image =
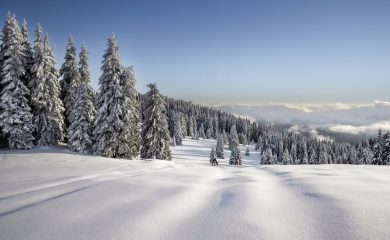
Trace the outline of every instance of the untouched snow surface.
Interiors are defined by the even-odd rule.
[[[0,151],[0,239],[105,239],[300,239],[390,239],[390,168],[385,166],[326,165],[314,166],[259,166],[259,154],[251,146],[251,157],[244,156],[246,147],[242,147],[243,166],[227,166],[227,158],[217,167],[209,166],[208,158],[213,141],[197,141],[186,139],[184,145],[173,148],[173,161],[120,160],[75,154],[61,148],[42,148],[29,151]],[[230,155],[226,150],[225,157]]]

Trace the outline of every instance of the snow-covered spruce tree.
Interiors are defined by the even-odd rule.
[[[255,146],[255,150],[257,151],[258,149],[259,151],[262,145],[262,140],[261,136],[259,136],[257,142]]]
[[[118,140],[119,143],[117,151],[117,157],[122,158],[129,158],[127,159],[135,158],[139,152],[141,139],[140,134],[140,123],[139,104],[137,98],[138,93],[135,87],[135,76],[134,71],[132,67],[127,68],[123,69],[121,77],[121,84],[123,87],[124,92],[123,99],[124,103],[122,111],[122,121],[125,128],[120,132]]]
[[[198,131],[199,137],[205,139],[206,137],[204,128],[203,121],[200,125],[200,128],[199,126]]]
[[[224,159],[224,151],[223,136],[222,134],[218,134],[217,136],[217,140],[216,151],[217,158],[222,159]]]
[[[175,139],[176,145],[182,145],[182,141],[183,137],[181,123],[180,119],[181,119],[179,114],[175,112],[174,114],[173,112],[173,136]]]
[[[274,156],[272,152],[271,148],[268,148],[262,153],[261,158],[261,163],[265,165],[274,164]]]
[[[193,138],[194,136],[193,120],[193,118],[192,117],[188,117],[186,124],[187,131],[188,135],[189,136]]]
[[[216,160],[217,162],[217,157],[216,152],[213,147],[212,149],[211,147],[210,157],[209,161],[210,159],[210,164],[213,164]]]
[[[390,163],[390,134],[388,131],[387,133],[383,135],[383,144],[382,157],[384,161],[384,164]]]
[[[228,142],[228,137],[226,132],[224,128],[222,134],[223,140],[223,144],[227,144]]]
[[[283,162],[284,154],[284,146],[283,141],[281,138],[278,142],[277,153],[277,162]]]
[[[300,162],[300,164],[308,164],[308,155],[306,143],[305,139],[301,139],[301,141],[299,143],[299,149],[298,158]]]
[[[384,165],[385,163],[385,159],[384,161],[383,156],[384,142],[382,134],[381,129],[378,132],[378,134],[373,147],[373,159],[371,163],[375,165]]]
[[[66,48],[66,51],[64,59],[65,60],[59,72],[62,77],[60,81],[61,89],[61,98],[63,102],[65,110],[64,112],[65,120],[65,124],[67,128],[73,121],[71,118],[71,112],[75,106],[74,101],[76,101],[77,89],[79,84],[80,78],[80,74],[78,70],[76,55],[76,47],[75,49],[73,38],[69,36]]]
[[[308,164],[316,164],[317,162],[318,156],[317,158],[317,153],[314,147],[312,147],[310,151],[310,154],[308,160]]]
[[[133,131],[137,131],[139,125],[132,125],[134,120],[132,120],[136,111],[137,106],[132,98],[133,93],[134,81],[133,73],[129,70],[124,70],[120,64],[119,50],[114,34],[108,39],[107,48],[104,54],[101,68],[102,74],[99,80],[100,90],[97,99],[97,111],[93,127],[93,136],[95,141],[93,145],[93,152],[98,155],[107,157],[122,158],[131,158],[135,156],[137,151],[138,141]]]
[[[237,135],[236,125],[233,125],[230,130],[229,141],[229,149],[232,150],[237,147],[238,147],[239,143],[238,134]]]
[[[373,154],[370,148],[370,145],[368,139],[365,139],[363,142],[359,143],[357,157],[357,163],[360,164],[371,164],[373,156]]]
[[[249,147],[246,148],[245,156],[250,156],[250,154]]]
[[[63,112],[64,110],[62,102],[60,98],[60,84],[58,79],[59,75],[55,65],[56,64],[53,51],[48,41],[47,36],[43,37],[43,30],[39,24],[35,33],[36,37],[35,42],[33,59],[34,63],[32,69],[32,78],[29,83],[29,87],[31,92],[31,102],[33,117],[33,122],[35,126],[35,134],[38,146],[52,145],[57,143],[63,139],[63,131],[64,125]]]
[[[143,126],[142,133],[142,139],[141,158],[149,158],[162,159],[171,160],[171,152],[169,148],[169,144],[170,140],[168,128],[167,119],[165,111],[165,103],[163,98],[160,94],[155,84],[150,84],[147,86],[151,89],[145,94],[145,105]]]
[[[86,153],[90,151],[92,146],[92,128],[94,112],[93,93],[89,83],[90,83],[88,67],[88,61],[86,49],[82,46],[80,54],[80,59],[79,66],[80,78],[76,78],[68,85],[69,89],[72,89],[72,94],[70,94],[73,98],[71,102],[74,105],[70,107],[69,115],[71,120],[68,129],[68,139],[67,144],[70,149],[74,151],[82,153]]]
[[[292,158],[288,151],[288,149],[286,148],[283,153],[283,158],[282,162],[284,165],[288,165],[292,164]]]
[[[33,130],[31,110],[28,99],[29,91],[23,82],[25,74],[24,59],[23,38],[17,21],[15,16],[9,15],[4,25],[2,33],[2,41],[0,53],[1,62],[0,71],[1,96],[0,97],[0,123],[3,133],[7,136],[10,149],[30,149],[33,145],[33,139],[32,132]]]
[[[32,78],[32,74],[33,58],[33,53],[31,45],[29,38],[27,27],[27,23],[25,19],[24,19],[21,27],[22,41],[21,41],[23,52],[23,64],[25,69],[25,73],[23,79],[25,86],[29,86],[28,85]],[[30,102],[30,97],[29,100]]]
[[[347,156],[348,154],[348,158],[347,163],[350,164],[357,164],[357,154],[355,146],[350,146],[349,150]]]
[[[326,147],[324,142],[321,142],[319,146],[319,148],[318,153],[319,151],[318,158],[318,164],[328,164],[329,162],[329,156],[326,150]]]
[[[240,150],[237,145],[233,148],[232,148],[230,157],[229,162],[230,165],[241,165],[241,154]]]
[[[190,133],[188,133],[186,125],[187,121],[186,114],[181,114],[180,112],[179,116],[180,114],[181,130],[182,134],[182,138],[183,138],[190,135],[188,134]]]
[[[87,50],[84,45],[82,43],[79,55],[79,66],[78,70],[80,75],[80,84],[86,87],[86,108],[87,118],[88,122],[90,122],[92,128],[94,118],[96,113],[95,104],[95,92],[91,86],[90,83],[90,77],[88,59],[88,54]]]
[[[297,145],[295,141],[296,140],[294,140],[291,145],[290,152],[291,158],[292,156],[293,164],[299,164],[300,162],[299,158],[298,160],[297,149]]]
[[[192,119],[192,130],[193,134],[192,138],[198,140],[199,138],[198,132],[197,129],[197,122],[195,118],[195,116],[194,116],[190,119]]]
[[[247,140],[245,134],[241,133],[237,136],[239,136],[239,143],[244,144],[242,145],[247,145]]]

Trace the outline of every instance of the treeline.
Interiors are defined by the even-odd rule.
[[[260,134],[255,148],[260,151],[260,160],[261,164],[367,164],[384,165],[390,163],[390,133],[382,134],[380,129],[377,138],[366,139],[358,144],[354,145],[347,143],[338,143],[334,141],[322,140],[322,141],[312,138],[307,138],[302,135],[287,132],[271,130],[268,130]]]

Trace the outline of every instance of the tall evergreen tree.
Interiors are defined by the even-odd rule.
[[[64,58],[65,60],[60,70],[60,74],[63,78],[60,80],[61,88],[61,97],[63,101],[65,110],[64,112],[65,118],[65,124],[67,128],[73,121],[71,118],[71,113],[75,105],[74,101],[76,101],[78,88],[80,80],[80,74],[78,70],[76,55],[76,47],[75,49],[73,38],[69,36],[66,48],[66,52]]]
[[[87,49],[86,49],[84,44],[82,44],[81,47],[79,55],[79,65],[78,63],[79,68],[78,69],[80,77],[80,84],[86,88],[86,107],[87,119],[91,126],[92,128],[94,118],[96,113],[95,104],[95,92],[91,86],[90,83],[90,77],[88,59],[88,54]]]
[[[32,69],[32,78],[29,83],[29,87],[31,91],[31,100],[32,110],[34,117],[35,132],[37,141],[37,145],[42,146],[56,144],[63,139],[64,120],[63,115],[64,108],[60,96],[60,86],[58,78],[59,76],[57,69],[55,67],[56,62],[55,61],[53,50],[48,41],[48,37],[43,35],[43,30],[39,24],[35,33],[36,37],[35,42],[33,59],[34,63]]]
[[[21,41],[23,52],[23,64],[25,68],[25,72],[24,76],[23,81],[27,87],[32,78],[33,55],[33,53],[31,45],[29,38],[27,26],[27,23],[25,19],[23,19],[22,28],[21,26],[22,41]]]
[[[160,94],[155,84],[150,84],[147,86],[151,89],[146,93],[145,100],[145,105],[143,126],[142,135],[142,141],[141,158],[147,158],[164,159],[171,160],[171,152],[169,148],[169,143],[170,139],[169,134],[166,114],[165,103],[163,98]]]
[[[122,111],[122,119],[124,126],[124,128],[119,135],[119,139],[118,140],[120,143],[118,151],[118,157],[131,159],[137,156],[139,152],[140,148],[140,123],[139,104],[137,98],[138,93],[135,87],[135,76],[134,71],[132,67],[127,68],[123,69],[122,76],[121,80],[124,91],[124,105]]]
[[[69,116],[71,116],[68,129],[68,140],[67,144],[70,149],[77,152],[86,153],[90,151],[92,146],[92,123],[95,110],[94,111],[93,95],[92,97],[93,92],[89,84],[90,83],[88,67],[88,61],[86,49],[82,46],[80,54],[79,70],[80,74],[80,78],[76,78],[68,85],[69,89],[72,89],[72,102],[73,106],[70,107]]]
[[[33,131],[31,109],[28,102],[29,91],[24,82],[26,71],[24,64],[24,55],[23,38],[17,21],[15,16],[9,15],[4,25],[2,33],[2,41],[0,53],[1,64],[0,69],[0,83],[2,87],[0,99],[0,123],[3,133],[7,136],[10,149],[28,149],[32,148],[33,142],[32,129]]]
[[[108,39],[107,48],[104,54],[101,68],[102,74],[99,79],[100,89],[97,99],[97,111],[93,128],[93,134],[95,142],[93,146],[93,152],[98,155],[117,158],[131,158],[135,156],[138,151],[138,146],[137,133],[138,125],[133,125],[134,118],[138,118],[136,112],[138,108],[135,101],[134,90],[134,77],[131,70],[124,70],[120,64],[119,50],[114,34]]]

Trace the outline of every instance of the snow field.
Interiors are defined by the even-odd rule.
[[[172,161],[119,160],[72,153],[60,147],[35,149],[28,151],[0,151],[0,239],[216,239],[390,239],[390,168],[386,166],[356,165],[317,165],[259,166],[259,153],[250,146],[251,156],[245,156],[246,147],[241,146],[242,166],[228,166],[229,151],[225,150],[225,159],[220,161],[220,165],[215,167],[209,166],[209,154],[216,141],[184,139],[183,145],[172,148]]]

